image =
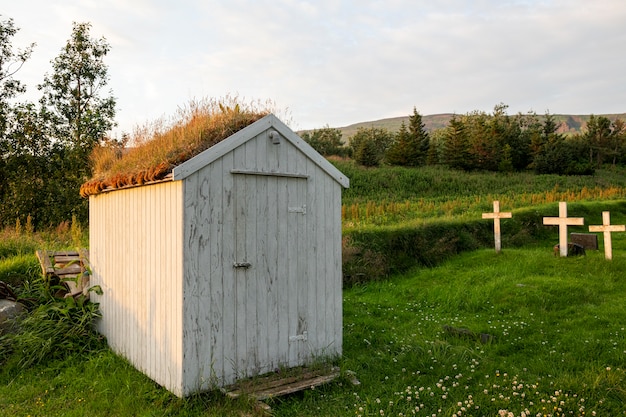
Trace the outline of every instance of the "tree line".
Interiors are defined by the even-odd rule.
[[[103,61],[111,47],[104,38],[96,39],[90,36],[90,23],[74,23],[70,37],[58,56],[51,61],[51,69],[36,88],[42,93],[38,102],[19,101],[27,87],[17,78],[20,69],[25,65],[36,47],[34,43],[20,49],[12,47],[13,38],[19,30],[12,19],[2,20],[0,15],[0,202],[0,226],[27,221],[36,228],[57,225],[74,217],[85,224],[88,217],[88,203],[79,196],[80,185],[91,176],[89,158],[94,147],[108,143],[107,134],[115,125],[115,100],[111,91],[106,89],[108,81],[108,68]]]
[[[492,114],[476,111],[463,115],[454,115],[446,127],[429,132],[425,128],[421,114],[414,108],[407,125],[403,122],[397,133],[379,127],[361,128],[345,144],[340,130],[327,127],[302,134],[303,139],[325,156],[352,157],[358,164],[371,167],[383,164],[405,166],[444,165],[450,168],[467,171],[480,170],[502,172],[532,171],[537,174],[590,175],[605,164],[626,165],[626,124],[620,119],[613,121],[604,116],[591,116],[584,130],[580,133],[569,135],[559,133],[559,125],[554,116],[548,113],[541,117],[534,113],[508,115],[506,104],[497,104]]]
[[[57,225],[72,218],[86,224],[88,218],[88,202],[79,196],[80,185],[91,177],[90,155],[97,146],[123,147],[127,138],[111,139],[106,135],[115,125],[116,101],[108,85],[108,68],[104,61],[110,47],[105,38],[92,38],[90,23],[74,23],[68,40],[37,87],[41,94],[38,102],[20,101],[27,88],[17,77],[36,47],[34,43],[20,49],[13,46],[13,38],[19,30],[10,18],[4,20],[0,18],[0,227],[20,222],[39,228]],[[591,174],[605,163],[626,165],[626,126],[622,120],[612,121],[603,116],[592,116],[582,134],[566,135],[558,133],[558,124],[552,115],[539,116],[533,113],[508,115],[506,105],[499,103],[491,114],[477,111],[453,117],[445,128],[429,132],[425,128],[421,114],[414,108],[406,124],[402,124],[396,133],[377,127],[362,128],[345,143],[340,130],[328,127],[303,133],[302,138],[325,156],[351,157],[359,164],[367,166],[386,164],[413,167],[440,164],[459,170],[483,170],[505,172],[531,170],[539,174]]]

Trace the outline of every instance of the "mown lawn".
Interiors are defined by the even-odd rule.
[[[555,258],[550,247],[506,249],[499,255],[489,248],[460,255],[433,269],[421,269],[387,280],[357,286],[344,291],[344,354],[339,363],[343,376],[329,385],[269,401],[275,416],[453,416],[499,416],[624,415],[626,400],[626,241],[616,235],[614,261],[605,261],[602,252],[591,251],[583,258]],[[250,399],[227,400],[218,391],[180,400],[166,392],[102,346],[89,354],[13,373],[0,370],[0,416],[130,415],[229,415],[240,416],[263,415]],[[361,385],[352,385],[348,371],[354,372]]]

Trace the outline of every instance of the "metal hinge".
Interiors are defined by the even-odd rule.
[[[301,206],[303,207],[288,207],[288,212],[291,213],[300,213],[304,215],[306,214],[306,205]]]
[[[234,268],[242,268],[247,269],[251,267],[251,263],[247,262],[235,262],[233,265]]]
[[[308,335],[307,331],[302,332],[304,333],[298,335],[292,336],[289,337],[289,342],[303,341],[307,341],[308,337]]]

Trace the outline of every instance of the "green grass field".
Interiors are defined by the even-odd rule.
[[[556,258],[551,250],[557,236],[556,227],[548,237],[514,249],[505,244],[500,255],[490,248],[461,253],[432,268],[415,268],[384,280],[358,284],[344,290],[344,353],[337,363],[343,375],[331,384],[268,401],[274,416],[615,416],[626,413],[626,233],[613,233],[614,260],[605,261],[600,237],[600,251],[588,251],[585,257]],[[25,369],[12,366],[0,366],[0,416],[260,416],[266,413],[249,398],[230,400],[217,391],[180,399],[165,391],[108,349],[103,341],[91,342],[90,351],[80,354],[70,352]],[[0,245],[0,270],[24,280],[37,280],[38,271],[28,261],[32,248],[42,245],[73,245],[67,230],[64,238],[40,240],[4,232]],[[602,199],[573,206],[590,220],[585,224],[599,224],[603,203]],[[613,224],[625,223],[626,215],[620,211],[622,200],[615,200]],[[352,371],[361,384],[352,384]],[[616,186],[608,179],[605,187]]]
[[[344,292],[344,354],[339,363],[344,376],[332,384],[269,402],[276,416],[401,415],[497,415],[500,409],[516,415],[622,415],[626,409],[626,279],[626,240],[616,239],[614,261],[605,261],[601,252],[590,252],[584,257],[555,259],[550,248],[504,250],[500,255],[488,249],[463,254],[436,268],[418,270],[386,281],[353,287]],[[249,400],[228,400],[216,392],[181,400],[163,390],[101,345],[90,353],[11,374],[0,371],[0,415],[215,415],[262,415]],[[490,335],[486,344],[477,337],[445,331],[444,325]],[[353,371],[361,384],[356,386],[350,382],[347,370]]]

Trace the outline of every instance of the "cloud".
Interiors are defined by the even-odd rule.
[[[91,21],[93,37],[105,36],[113,48],[107,58],[113,91],[118,100],[120,125],[122,130],[172,112],[192,98],[223,96],[230,93],[253,99],[273,99],[279,106],[290,109],[298,128],[343,125],[361,121],[409,114],[414,106],[423,114],[446,112],[491,111],[496,103],[508,103],[510,112],[529,111],[560,113],[594,113],[623,112],[626,92],[622,79],[626,69],[626,56],[622,50],[626,42],[626,32],[622,29],[626,16],[626,6],[622,0],[585,1],[581,0],[514,1],[406,0],[364,1],[244,0],[218,1],[184,0],[174,3],[163,0],[60,0],[56,1],[7,2],[6,16],[14,17],[23,38],[40,44],[23,75],[39,83],[51,60],[70,37],[72,21]]]

